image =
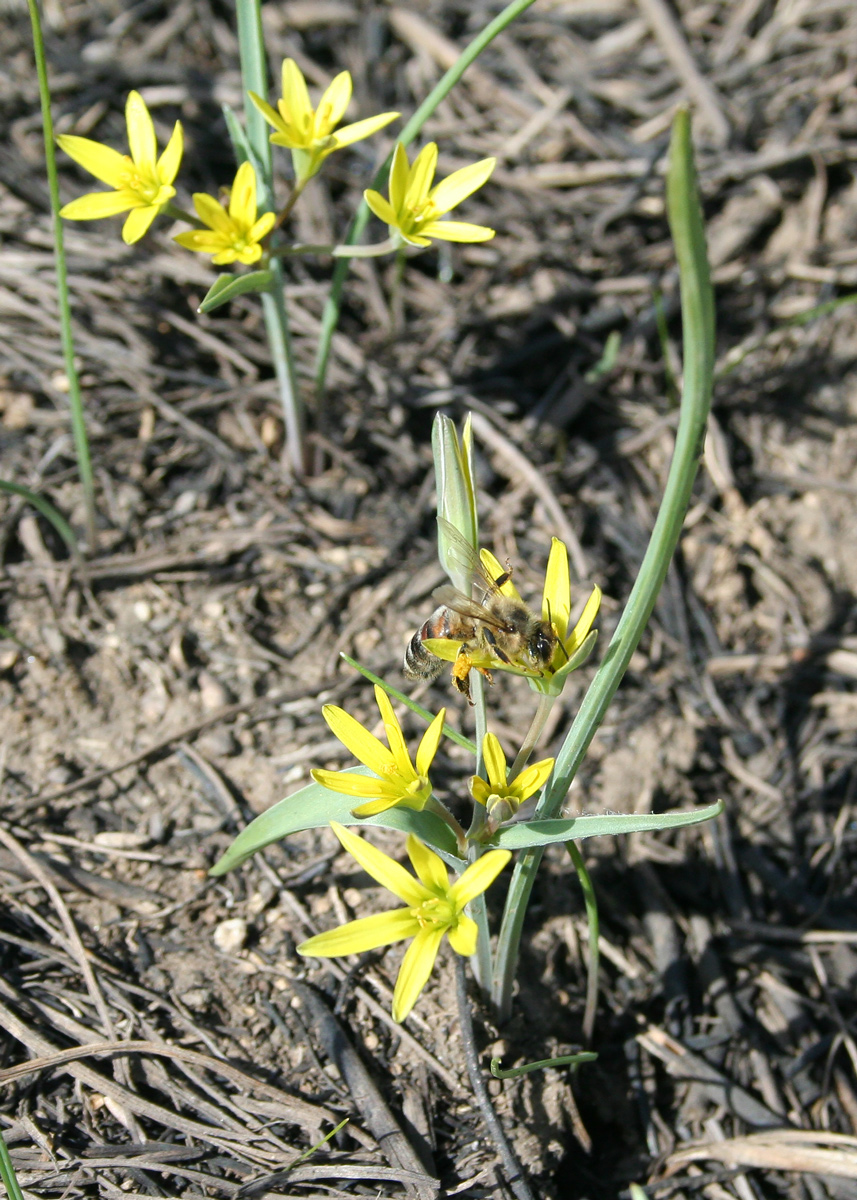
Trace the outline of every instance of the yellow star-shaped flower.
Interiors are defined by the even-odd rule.
[[[487,158],[455,172],[432,188],[439,151],[435,143],[427,144],[409,167],[404,146],[397,142],[389,177],[389,201],[373,189],[364,191],[364,198],[371,211],[388,225],[391,236],[412,245],[429,247],[432,238],[463,243],[483,242],[495,237],[495,231],[487,227],[463,222],[440,220],[443,216],[485,183],[494,169],[496,158]]]
[[[291,148],[297,181],[305,181],[316,174],[325,158],[336,150],[372,135],[398,117],[398,112],[383,113],[334,130],[347,109],[352,93],[352,80],[349,71],[344,71],[337,75],[323,94],[317,108],[313,110],[304,76],[293,59],[285,59],[282,65],[282,95],[275,110],[268,102],[253,92],[249,93],[252,102],[275,131],[270,138],[271,143]]]
[[[339,928],[314,936],[296,948],[304,956],[334,957],[361,953],[408,938],[413,938],[401,964],[393,996],[392,1013],[394,1021],[402,1022],[415,1004],[432,971],[443,936],[448,935],[451,948],[460,955],[470,957],[476,950],[478,926],[464,911],[467,904],[485,891],[497,877],[512,856],[508,850],[492,850],[481,856],[451,885],[442,859],[412,835],[408,836],[407,851],[418,878],[412,875],[396,861],[336,822],[331,822],[331,827],[343,846],[369,875],[403,901],[406,907],[355,920]]]
[[[488,732],[483,739],[483,751],[487,780],[475,775],[470,779],[470,791],[475,801],[486,808],[489,831],[493,832],[499,825],[513,817],[522,803],[534,795],[545,784],[553,769],[554,759],[549,758],[525,767],[511,782],[507,778],[507,765],[505,755],[496,736]]]
[[[138,92],[132,90],[126,103],[126,117],[130,155],[123,155],[109,147],[93,140],[75,135],[58,135],[57,142],[70,157],[95,177],[111,187],[112,191],[87,194],[65,205],[60,211],[60,216],[74,220],[102,219],[131,210],[122,229],[123,240],[130,245],[143,237],[158,214],[175,194],[173,185],[183,154],[183,136],[181,124],[177,121],[164,152],[158,158],[155,130],[148,108]]]
[[[352,810],[354,816],[363,818],[376,815],[398,805],[420,811],[425,807],[432,794],[428,772],[439,745],[446,713],[445,707],[438,713],[424,733],[417,751],[415,765],[411,760],[401,727],[386,693],[376,685],[374,690],[389,744],[389,749],[354,718],[337,706],[324,705],[322,714],[332,732],[360,762],[372,770],[377,778],[319,769],[311,771],[314,781],[333,791],[365,798],[371,801]]]
[[[205,230],[193,230],[176,235],[174,240],[189,250],[213,254],[213,264],[222,265],[238,261],[244,264],[252,264],[260,259],[262,252],[261,241],[272,229],[276,220],[275,212],[267,212],[257,219],[256,184],[255,172],[250,162],[245,162],[238,168],[231,191],[228,210],[211,195],[196,192],[193,196],[194,206],[199,217],[209,228]]]

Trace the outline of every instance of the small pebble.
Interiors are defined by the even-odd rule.
[[[219,923],[213,933],[213,941],[218,950],[225,954],[237,954],[244,946],[248,931],[247,922],[242,918],[230,918]]]
[[[209,672],[201,671],[199,677],[199,690],[203,708],[209,712],[229,704],[231,697],[225,686]]]

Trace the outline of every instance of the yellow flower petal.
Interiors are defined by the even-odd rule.
[[[259,242],[266,237],[273,227],[276,221],[276,214],[272,212],[267,212],[260,217],[252,226],[248,234],[248,240],[255,242]]]
[[[331,827],[343,846],[372,877],[407,904],[411,906],[419,906],[427,897],[426,890],[404,867],[369,843],[351,832],[337,822],[331,822]]]
[[[349,104],[352,93],[352,79],[349,71],[343,71],[336,76],[323,94],[316,109],[314,134],[316,138],[322,138],[330,134],[341,120]]]
[[[415,935],[421,928],[409,909],[405,908],[377,914],[350,922],[343,926],[317,935],[300,944],[296,949],[302,956],[335,957],[351,954],[359,954]]]
[[[426,928],[420,930],[409,947],[403,959],[395,987],[392,1006],[392,1014],[394,1021],[402,1023],[412,1009],[431,973],[443,935],[444,929]]]
[[[325,705],[322,710],[322,714],[331,731],[356,758],[379,776],[388,776],[395,773],[396,765],[390,751],[375,737],[357,721],[342,709],[332,705]]]
[[[126,123],[131,156],[136,166],[143,172],[151,177],[155,177],[157,146],[154,125],[148,109],[141,95],[136,91],[131,91],[126,102]]]
[[[386,780],[356,774],[349,772],[337,772],[321,769],[312,769],[311,774],[314,781],[329,790],[344,794],[371,799],[375,798],[389,800],[391,806],[402,799],[402,788],[397,784]]]
[[[493,793],[492,789],[488,782],[481,777],[475,775],[470,778],[469,787],[471,794],[476,802],[483,806],[487,805],[488,799]]]
[[[395,225],[397,219],[396,214],[387,200],[379,193],[372,189],[364,190],[364,198],[371,211],[382,221],[388,225]]]
[[[497,737],[492,733],[486,733],[483,740],[483,753],[488,779],[495,789],[505,789],[507,782],[507,765],[505,755]]]
[[[403,214],[410,170],[405,149],[401,143],[397,142],[394,152],[389,175],[388,188],[390,200],[389,204],[376,192],[372,192],[373,197],[378,197],[390,210],[391,216],[383,216],[373,207],[373,211],[389,224],[394,224],[398,216]]]
[[[570,581],[567,548],[560,539],[553,537],[547,567],[543,592],[542,613],[543,619],[552,622],[560,639],[564,641],[567,633],[570,610]]]
[[[522,802],[536,793],[545,783],[550,776],[554,765],[554,759],[550,758],[528,766],[516,777],[510,789],[518,799]]]
[[[61,135],[56,138],[60,148],[82,167],[96,178],[114,188],[118,189],[122,187],[132,165],[128,157],[102,144],[90,139],[73,135]]]
[[[430,193],[430,198],[436,210],[440,213],[446,213],[486,183],[496,164],[496,158],[487,158],[456,171],[438,184]]]
[[[120,214],[139,205],[139,200],[133,194],[123,191],[112,191],[86,194],[67,204],[60,210],[60,216],[66,219],[79,220],[101,219]]]
[[[240,248],[231,245],[213,256],[212,261],[213,265],[227,265],[236,261],[246,264],[254,263],[261,255],[261,248],[257,246],[252,246]]]
[[[256,200],[256,178],[254,169],[250,162],[246,161],[239,166],[231,190],[228,214],[232,221],[241,227],[248,228],[252,225],[256,218],[257,207]]]
[[[503,567],[489,549],[483,548],[480,552],[481,561],[491,578],[495,581],[507,574],[507,569]],[[511,577],[502,584],[500,589],[503,594],[520,602],[522,599]]]
[[[450,888],[448,871],[442,859],[413,835],[409,835],[407,841],[407,852],[414,868],[421,882],[431,891],[441,895],[448,893]]]
[[[248,94],[253,104],[263,116],[265,120],[282,134],[289,134],[290,130],[279,113],[264,99],[251,91]]]
[[[459,243],[480,243],[493,239],[496,231],[491,228],[465,222],[441,220],[428,223],[420,226],[420,231],[425,237]]]
[[[502,871],[511,858],[511,852],[507,850],[492,850],[483,855],[466,869],[450,890],[450,895],[455,901],[460,911],[470,902],[485,891]]]
[[[162,183],[172,184],[178,172],[183,153],[183,132],[181,123],[177,121],[169,141],[157,163],[157,174]]]
[[[123,241],[127,244],[134,244],[144,236],[160,211],[160,204],[137,208],[130,212],[123,226],[122,233]],[[175,189],[170,189],[173,195]]]
[[[585,639],[590,630],[599,610],[602,596],[601,590],[596,586],[590,596],[579,619],[574,628],[570,637],[566,643],[566,649],[570,657],[579,647]]]
[[[309,136],[313,118],[313,112],[307,87],[303,74],[293,59],[287,58],[282,65],[282,102],[287,114],[287,119],[294,129],[301,135]]]
[[[341,128],[332,135],[335,141],[335,149],[343,147],[364,139],[370,136],[390,123],[400,115],[398,112],[388,112],[364,119]]]
[[[443,731],[443,727],[446,715],[446,709],[442,708],[438,713],[424,733],[417,751],[416,760],[416,772],[418,776],[427,777],[430,768],[438,748]]]
[[[382,688],[375,685],[375,696],[384,724],[389,746],[395,762],[398,775],[403,781],[410,782],[416,778],[416,773],[411,762],[401,727],[392,708],[389,698]]]
[[[418,155],[410,169],[405,199],[405,207],[415,209],[427,198],[436,169],[438,150],[436,143],[427,144]]]
[[[210,228],[227,237],[234,231],[234,225],[225,209],[214,197],[204,193],[193,193],[193,199],[194,207],[200,219]]]
[[[459,919],[457,927],[450,929],[448,933],[449,942],[453,950],[462,957],[470,957],[475,953],[478,940],[478,927],[475,920],[463,914]]]
[[[185,248],[195,252],[214,254],[220,253],[223,249],[224,245],[223,235],[206,230],[194,230],[184,232],[174,236],[173,240]]]
[[[400,793],[394,795],[381,797],[359,806],[351,810],[351,815],[361,820],[380,814],[398,806],[407,807]]]

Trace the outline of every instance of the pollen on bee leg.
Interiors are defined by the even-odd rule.
[[[452,683],[456,690],[467,698],[468,702],[472,704],[469,683],[469,675],[473,665],[471,658],[465,647],[461,646],[454,662],[452,672]]]

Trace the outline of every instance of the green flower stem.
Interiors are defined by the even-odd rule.
[[[308,182],[310,177],[306,177],[296,181],[285,205],[277,216],[272,232],[280,228],[290,215]]]
[[[404,314],[405,310],[403,282],[406,263],[406,255],[403,247],[399,246],[396,252],[394,274],[391,290],[392,329],[391,331],[394,336],[398,336],[402,331],[404,324]]]
[[[710,403],[714,363],[714,302],[704,238],[703,218],[696,185],[688,112],[680,111],[674,120],[667,180],[667,210],[679,268],[684,348],[683,387],[675,447],[663,498],[640,571],[607,652],[560,750],[551,783],[544,792],[534,815],[536,820],[557,817],[573,779],[617,689],[649,619],[680,536],[700,458]],[[501,1019],[509,1017],[511,994],[525,912],[543,850],[524,851],[516,864],[507,899],[498,944],[493,994]]]
[[[409,145],[471,64],[493,39],[532,4],[535,0],[512,0],[470,43],[406,124],[397,140],[404,146]],[[317,395],[323,393],[332,340],[338,322],[342,291],[348,271],[347,261],[343,260],[336,265],[322,319],[322,326],[316,358],[315,382]],[[352,244],[358,241],[368,222],[371,214],[366,202],[362,200],[346,237],[346,243]],[[377,173],[372,185],[376,190],[382,188],[386,182],[392,157],[392,151]]]
[[[287,246],[282,246],[271,252],[270,257],[282,258],[305,254],[324,255],[330,255],[337,258],[368,258],[385,256],[391,253],[397,248],[392,239],[387,239],[380,243],[357,246],[322,244],[304,244],[298,243]]]
[[[379,257],[387,255],[399,249],[398,245],[391,237],[381,242],[368,245],[354,246],[346,244],[336,246],[332,252],[334,257],[342,259]]]
[[[583,1022],[583,1035],[586,1043],[591,1043],[597,1007],[598,987],[598,974],[600,957],[599,944],[599,935],[600,929],[596,895],[581,852],[575,841],[570,841],[565,844],[570,855],[582,889],[587,915],[589,952],[587,967],[587,986]]]
[[[432,795],[426,803],[425,810],[433,813],[447,824],[457,839],[459,854],[463,857],[467,851],[467,835],[458,821],[445,805],[439,801]]]
[[[83,494],[87,540],[90,553],[95,551],[97,538],[94,478],[79,380],[74,360],[74,346],[62,223],[59,216],[60,200],[46,59],[37,0],[28,0],[33,35],[34,53],[39,85],[47,175],[49,189],[55,252],[57,301],[66,377],[68,381],[70,414],[78,468]]]
[[[191,225],[197,229],[201,229],[205,227],[203,223],[193,214],[169,200],[162,210],[165,215],[170,217],[175,220],[180,220]]]
[[[306,469],[305,432],[305,417],[296,376],[285,297],[282,263],[273,258],[270,264],[272,274],[271,291],[262,295],[263,313],[283,410],[286,433],[286,451],[290,467],[296,476],[304,475]],[[267,91],[267,67],[262,28],[260,0],[237,0],[237,21],[243,91],[264,95]],[[246,103],[245,112],[248,140],[261,168],[259,183],[259,206],[263,211],[273,207],[272,157],[267,125],[261,113],[252,104]]]
[[[511,768],[508,775],[510,780],[514,780],[523,769],[533,752],[557,697],[540,691],[538,706],[532,720],[530,727]]]

